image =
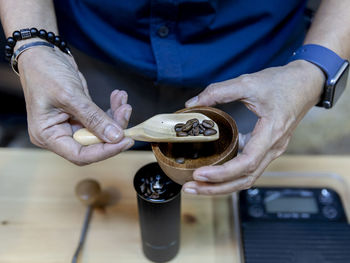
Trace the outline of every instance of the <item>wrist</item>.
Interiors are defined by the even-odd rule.
[[[53,32],[48,32],[43,29],[38,30],[37,28],[25,28],[13,32],[12,37],[7,38],[7,43],[5,46],[5,55],[8,61],[9,60],[12,67],[15,73],[19,76],[19,71],[18,67],[19,63],[19,57],[24,53],[34,53],[28,51],[34,48],[50,47],[52,50],[56,47],[65,53],[71,55],[70,51],[66,43],[60,36],[56,36]]]
[[[300,79],[303,83],[303,89],[306,95],[310,95],[310,97],[315,101],[315,105],[319,101],[323,92],[326,79],[324,72],[320,68],[314,64],[305,60],[294,60],[296,61],[289,62],[286,66],[294,70],[296,75],[295,77]]]
[[[40,37],[36,37],[34,38],[26,39],[18,41],[16,43],[13,49],[15,50],[13,51],[19,50],[17,49],[24,45],[27,44],[34,42],[40,41],[44,41],[48,42],[46,40],[42,39],[38,38]]]
[[[44,46],[37,46],[37,47],[29,49],[24,51],[18,59],[18,66],[19,68],[27,66],[33,65],[33,62],[36,61],[41,58],[45,58],[47,56],[47,52],[51,52],[49,51],[54,49],[53,48]],[[32,40],[31,42],[27,42],[29,43],[33,42]]]

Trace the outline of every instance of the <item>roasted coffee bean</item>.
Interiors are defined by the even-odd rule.
[[[193,123],[198,122],[200,121],[196,118],[194,118],[189,120],[185,123]]]
[[[199,153],[198,152],[194,152],[192,156],[192,159],[196,159],[199,158]]]
[[[176,162],[180,164],[186,163],[185,162],[185,158],[183,157],[179,157],[175,159],[175,163]]]
[[[163,186],[163,185],[158,182],[160,181],[156,181],[153,185],[153,190],[158,191],[156,190],[161,190]]]
[[[204,134],[202,133],[204,132],[206,128],[201,124],[199,124],[198,128],[199,126],[199,130],[200,134]]]
[[[188,133],[183,131],[179,131],[181,132],[177,132],[176,135],[178,137],[184,137],[188,136]]]
[[[204,120],[203,119],[202,124],[205,128],[210,128],[214,127],[214,122],[210,120]]]
[[[140,185],[140,190],[142,194],[145,193],[146,189],[146,187],[145,183],[144,183]]]
[[[205,135],[203,136],[209,136],[214,135],[218,132],[214,129],[206,129],[203,134]]]
[[[179,124],[176,124],[174,128],[176,132],[178,132],[182,130],[182,127],[186,124],[182,123],[177,123]]]
[[[180,137],[191,136],[198,136],[199,134],[203,134],[206,136],[208,136],[216,134],[218,132],[214,129],[211,128],[214,127],[214,122],[210,120],[203,120],[201,124],[198,119],[194,118],[189,120],[185,123],[177,123],[174,127],[174,128],[176,132],[176,136]],[[206,131],[206,130],[210,130],[211,131]]]
[[[155,192],[151,194],[153,195],[150,196],[150,198],[154,199],[158,199],[159,198],[159,194]]]
[[[150,195],[151,195],[151,192],[150,188],[147,188],[147,194]]]
[[[194,136],[198,136],[200,132],[199,129],[199,127],[197,126],[193,128],[192,131],[192,132]]]
[[[193,123],[192,122],[188,122],[182,127],[182,131],[185,132],[187,132],[191,130],[193,125]]]

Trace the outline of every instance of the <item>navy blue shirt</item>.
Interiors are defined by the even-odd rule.
[[[225,80],[247,73],[255,72],[266,67],[284,64],[289,55],[301,44],[305,33],[304,15],[305,0],[163,0],[133,0],[129,1],[107,0],[55,0],[60,32],[71,44],[94,56],[113,63],[118,66],[150,78],[160,83],[167,83],[185,86],[204,86],[214,82]]]

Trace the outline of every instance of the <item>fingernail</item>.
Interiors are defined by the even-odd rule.
[[[194,179],[197,181],[199,181],[206,182],[210,180],[206,177],[202,176],[194,176]]]
[[[189,107],[195,106],[197,104],[198,100],[198,96],[196,96],[192,98],[186,102],[186,106]]]
[[[129,142],[124,146],[122,151],[125,151],[132,147],[134,145],[134,141],[133,140],[129,140]]]
[[[132,110],[129,108],[125,110],[124,117],[126,121],[129,121]]]
[[[111,97],[115,96],[119,91],[117,88],[116,90],[115,90],[112,92]]]
[[[184,188],[183,192],[184,191],[186,193],[196,195],[197,194],[197,190],[192,188]]]
[[[104,134],[107,139],[111,141],[109,142],[118,142],[122,136],[122,130],[119,128],[115,126],[111,125],[107,125],[107,126],[104,131]]]
[[[121,100],[122,105],[126,104],[127,102],[127,94],[126,96],[125,92],[123,92]]]

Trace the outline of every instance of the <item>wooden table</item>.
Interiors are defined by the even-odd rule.
[[[70,262],[79,237],[85,210],[74,195],[74,188],[78,181],[87,178],[96,178],[105,190],[113,194],[113,203],[103,211],[98,210],[94,213],[80,262],[124,262],[149,262],[142,254],[135,193],[132,184],[133,176],[140,167],[155,160],[151,152],[127,152],[105,161],[84,167],[78,167],[51,153],[41,150],[26,150],[0,149],[0,263],[47,263]],[[239,262],[239,251],[233,225],[235,219],[231,217],[231,196],[211,197],[200,197],[183,194],[182,203],[182,219],[181,246],[179,254],[172,262]],[[268,171],[332,172],[338,174],[335,180],[324,179],[324,184],[334,184],[343,194],[343,200],[348,205],[350,200],[347,188],[350,183],[350,157],[332,157],[328,156],[318,157],[304,156],[298,157],[286,156],[280,158],[270,165]],[[274,175],[266,173],[257,183],[261,185],[268,184],[275,181]],[[288,183],[288,177],[298,178],[295,176],[284,176],[282,180]],[[308,181],[317,185],[323,180],[314,183],[312,175]]]

